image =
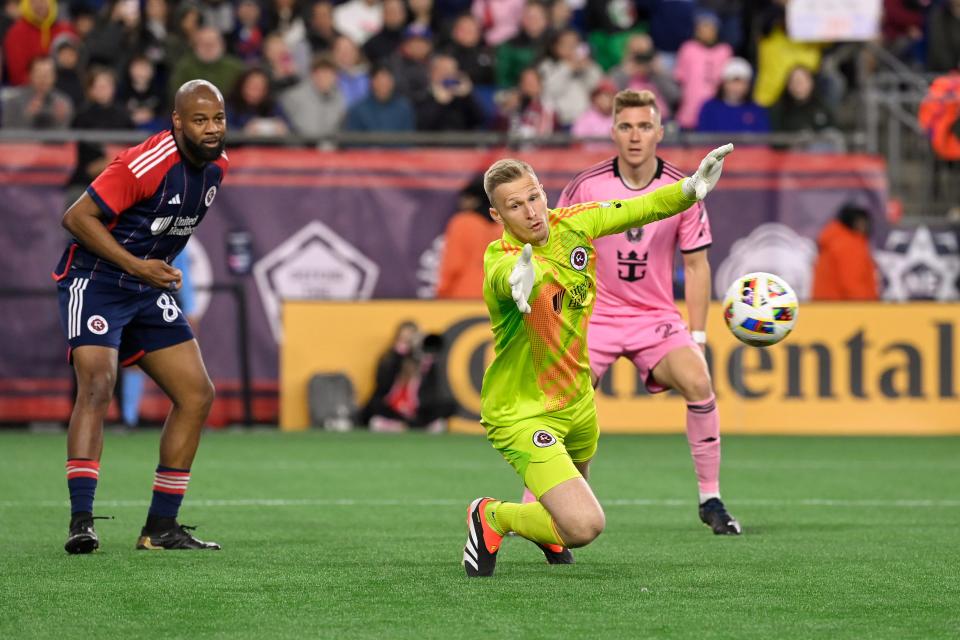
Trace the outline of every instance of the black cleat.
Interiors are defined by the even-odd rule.
[[[94,528],[94,519],[108,519],[104,517],[94,517],[90,514],[85,512],[74,515],[71,519],[68,536],[64,546],[65,551],[70,554],[88,554],[99,548],[99,539]]]
[[[136,545],[136,550],[220,550],[221,546],[217,543],[199,540],[189,533],[197,527],[183,525],[174,522],[173,526],[163,531],[148,532],[146,528],[143,529]]]
[[[493,498],[478,498],[472,502],[468,508],[468,537],[464,548],[463,563],[467,577],[488,577],[493,575],[496,563],[496,556],[501,544],[503,536],[494,531],[487,522],[485,516],[485,510]]]
[[[727,512],[723,502],[718,498],[711,498],[699,506],[699,514],[701,521],[707,525],[713,530],[714,534],[721,535],[741,535],[741,526],[737,520]]]
[[[555,565],[567,565],[576,563],[570,549],[558,545],[535,543],[538,548],[543,552],[548,564]]]

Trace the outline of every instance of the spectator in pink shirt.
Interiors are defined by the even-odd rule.
[[[718,33],[719,21],[715,13],[703,12],[697,15],[695,22],[694,38],[684,43],[679,50],[673,75],[682,88],[681,102],[675,118],[683,129],[696,129],[700,109],[704,103],[714,97],[720,84],[722,72],[727,61],[732,55],[732,48],[727,43],[718,43]]]
[[[484,35],[486,44],[493,47],[504,43],[519,34],[521,18],[523,13],[526,0],[473,0],[471,11],[480,24]]]
[[[610,79],[603,79],[595,87],[591,93],[591,104],[587,111],[580,115],[574,123],[571,131],[573,138],[609,138],[613,122],[613,101],[618,88]]]

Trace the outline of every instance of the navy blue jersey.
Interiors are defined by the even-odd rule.
[[[107,216],[107,228],[119,244],[136,257],[143,259],[160,259],[170,263],[180,252],[214,200],[229,164],[225,152],[216,160],[198,168],[190,163],[181,155],[171,131],[164,131],[119,154],[87,189],[87,193]],[[83,247],[73,240],[64,252],[53,277],[59,281],[67,277],[78,277],[137,291],[142,291],[151,287]]]

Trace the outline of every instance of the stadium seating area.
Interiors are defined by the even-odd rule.
[[[186,79],[203,76],[218,85],[226,97],[232,131],[271,139],[293,136],[314,140],[345,131],[503,131],[525,138],[566,131],[580,137],[604,136],[609,124],[612,93],[626,87],[651,89],[659,96],[663,113],[683,131],[821,131],[862,125],[848,99],[863,81],[862,45],[800,43],[785,35],[785,0],[612,1],[608,0],[350,0],[346,2],[295,0],[69,0],[6,0],[0,22],[3,45],[3,129],[159,129],[166,125],[173,90]],[[885,0],[882,45],[912,70],[940,73],[956,68],[959,58],[960,4],[954,0]]]

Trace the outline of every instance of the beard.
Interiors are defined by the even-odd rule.
[[[188,136],[183,135],[183,143],[190,155],[204,162],[211,162],[219,158],[225,147],[225,140],[223,137],[215,147],[211,147],[193,141]]]

